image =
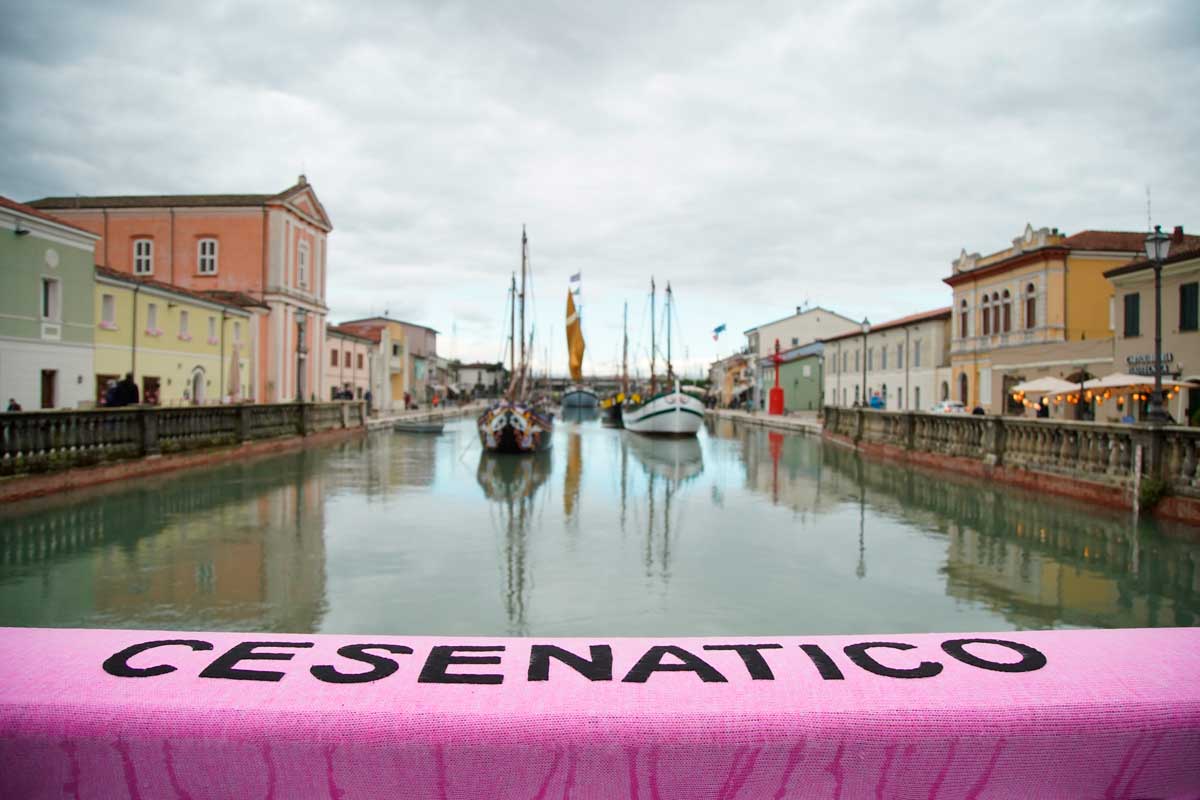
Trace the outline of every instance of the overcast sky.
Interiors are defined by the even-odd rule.
[[[950,303],[944,278],[961,248],[987,253],[1007,245],[1026,225],[1144,231],[1150,185],[1155,223],[1200,231],[1200,5],[1181,2],[705,3],[628,2],[232,3],[10,3],[0,8],[0,193],[24,201],[48,195],[282,191],[304,171],[333,219],[328,302],[334,322],[381,312],[439,329],[442,355],[497,361],[503,347],[505,290],[519,262],[521,224],[528,226],[534,272],[538,355],[565,364],[563,314],[569,274],[581,271],[589,370],[609,370],[619,356],[622,301],[629,300],[632,347],[644,360],[648,341],[646,302],[650,277],[672,282],[678,303],[677,362],[685,346],[692,369],[743,344],[743,329],[789,314],[807,300],[853,317],[880,321]],[[729,332],[714,344],[710,330],[722,322]]]

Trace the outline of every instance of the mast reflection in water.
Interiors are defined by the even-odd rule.
[[[557,446],[536,457],[483,456],[471,421],[454,422],[436,437],[381,432],[335,445],[0,508],[0,624],[466,635],[663,636],[1002,630],[1016,628],[1194,625],[1200,622],[1200,547],[1194,530],[1109,514],[1056,499],[868,460],[818,440],[718,422],[693,439],[651,440],[591,420],[556,425]]]

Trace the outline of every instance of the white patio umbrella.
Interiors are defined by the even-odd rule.
[[[1009,390],[1013,393],[1034,394],[1056,394],[1071,391],[1079,386],[1053,376],[1046,376],[1015,385]]]

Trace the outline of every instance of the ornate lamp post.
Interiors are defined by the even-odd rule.
[[[862,407],[867,408],[869,404],[867,393],[867,336],[870,330],[870,322],[865,316],[861,324],[861,330],[863,335],[862,354],[862,391],[861,395],[862,401]]]
[[[297,308],[295,315],[298,329],[297,352],[297,402],[303,403],[305,399],[305,384],[304,379],[307,353],[306,336],[307,313],[304,308]]]
[[[1153,233],[1145,238],[1145,249],[1154,271],[1155,318],[1154,359],[1153,365],[1155,382],[1147,415],[1148,421],[1161,423],[1169,421],[1163,400],[1162,384],[1161,323],[1162,312],[1161,303],[1161,282],[1162,262],[1167,258],[1170,244],[1170,236],[1161,232],[1161,226],[1156,225]]]

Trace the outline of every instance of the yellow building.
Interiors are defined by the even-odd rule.
[[[1026,409],[1011,399],[1010,386],[1047,375],[1071,380],[1083,373],[1098,377],[1114,371],[1114,346],[1110,305],[1113,290],[1103,273],[1128,261],[1142,250],[1145,233],[1086,230],[1068,237],[1056,229],[1026,227],[1022,235],[1014,239],[1011,247],[986,256],[963,252],[953,263],[953,274],[944,280],[954,291],[951,356],[952,383],[951,396],[970,407],[981,406],[989,413],[1026,413]]]
[[[97,406],[102,404],[108,382],[118,380],[132,372],[143,403],[162,405],[208,404],[255,398],[257,317],[268,310],[245,297],[241,304],[218,301],[206,295],[98,266],[95,270],[95,394]]]

